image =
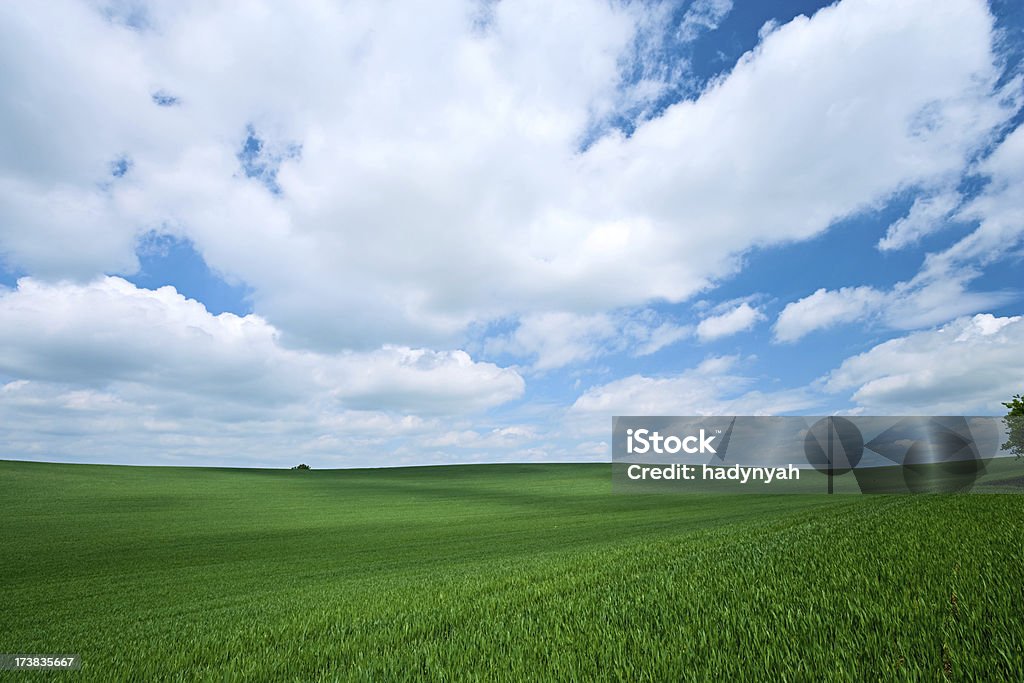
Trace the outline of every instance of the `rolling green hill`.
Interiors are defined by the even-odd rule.
[[[156,468],[43,464],[0,461],[0,653],[80,653],[81,671],[43,674],[1,673],[13,680],[283,680],[652,680],[967,679],[1024,680],[1024,498],[1016,496],[612,495],[609,465],[494,465],[334,471]]]

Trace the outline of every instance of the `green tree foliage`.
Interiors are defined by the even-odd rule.
[[[1008,430],[1008,439],[1006,443],[1002,444],[1001,449],[1012,452],[1019,460],[1024,454],[1024,395],[1017,394],[1009,401],[1002,404],[1009,410],[1004,420]]]

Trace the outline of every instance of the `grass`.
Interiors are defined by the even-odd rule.
[[[77,653],[84,659],[80,672],[5,675],[14,679],[135,680],[698,680],[1024,680],[1024,499],[1011,495],[920,496],[612,495],[609,465],[502,465],[343,471],[296,471],[84,466],[0,461],[0,578],[0,652]]]

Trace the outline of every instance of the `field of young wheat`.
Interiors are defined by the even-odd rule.
[[[972,680],[1024,680],[1024,498],[1011,495],[829,496],[819,495],[614,495],[608,465],[495,465],[335,471],[290,471],[58,465],[2,461],[0,465],[0,653],[78,653],[82,669],[45,675],[55,680],[577,680]]]

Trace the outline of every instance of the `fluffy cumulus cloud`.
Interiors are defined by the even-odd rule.
[[[774,337],[777,342],[794,342],[815,331],[831,328],[841,324],[857,322],[868,322],[888,329],[905,330],[934,326],[966,314],[971,314],[1003,305],[1016,298],[1016,293],[1005,291],[969,291],[969,283],[981,273],[973,268],[960,268],[936,272],[926,267],[911,280],[897,283],[892,289],[883,291],[869,286],[846,287],[835,290],[818,289],[813,294],[786,305],[779,315],[774,327]]]
[[[74,433],[87,416],[98,416],[115,431],[131,425],[140,430],[209,423],[275,425],[312,430],[303,438],[376,427],[384,434],[423,425],[422,416],[472,414],[522,396],[525,381],[513,370],[473,361],[464,351],[445,352],[389,346],[374,351],[327,354],[282,346],[280,332],[259,316],[211,315],[202,305],[168,288],[142,290],[119,278],[108,277],[85,284],[48,284],[27,278],[20,279],[17,289],[0,294],[0,373],[17,379],[4,385],[0,406],[9,415],[50,401],[78,418],[66,423],[63,415],[55,424]],[[216,450],[217,434],[206,434],[204,448]]]
[[[525,315],[513,332],[507,335],[489,338],[486,349],[493,354],[508,353],[534,359],[533,369],[543,371],[589,360],[608,354],[629,350],[636,356],[649,355],[690,335],[691,331],[688,327],[664,320],[651,310],[642,310],[631,314],[617,313],[602,313],[586,315],[563,312],[553,312]]]
[[[212,267],[252,285],[256,311],[297,342],[320,348],[453,344],[471,322],[557,310],[586,315],[661,299],[678,302],[737,269],[737,256],[753,246],[809,237],[904,186],[934,182],[959,168],[1009,112],[993,89],[999,74],[991,49],[992,19],[982,3],[961,0],[936,13],[927,2],[885,3],[849,0],[775,29],[726,76],[699,95],[639,124],[631,138],[611,132],[580,153],[579,145],[596,113],[616,107],[621,56],[633,48],[644,7],[595,1],[499,3],[481,23],[477,4],[448,0],[418,13],[375,2],[296,6],[285,16],[260,3],[159,3],[128,14],[73,2],[3,7],[3,79],[22,94],[0,105],[0,123],[20,134],[4,138],[2,248],[12,266],[38,276],[84,278],[99,272],[131,271],[140,230],[168,231],[190,238]],[[244,171],[238,157],[251,132],[267,152],[254,173]],[[727,3],[701,3],[691,25],[714,25],[727,9]],[[111,164],[122,157],[132,162],[122,177],[111,177]],[[35,78],[39,63],[47,66],[47,78]]]
[[[809,296],[788,304],[779,315],[774,327],[775,339],[782,342],[789,342],[797,340],[812,331],[860,319],[875,311],[885,303],[886,298],[883,293],[871,287],[852,287],[835,290],[819,289]]]
[[[711,341],[723,337],[735,334],[749,329],[765,317],[757,308],[752,307],[749,303],[744,302],[719,314],[709,316],[700,321],[696,329],[696,334],[701,341]]]
[[[662,376],[634,375],[590,388],[579,397],[568,411],[568,423],[582,433],[597,434],[606,433],[612,416],[621,415],[772,415],[804,410],[820,405],[821,399],[804,388],[766,392],[752,388],[755,378],[744,373],[742,360],[734,356],[712,356],[694,367],[675,374]]]
[[[1000,401],[1020,392],[1020,382],[1024,375],[1024,320],[1021,316],[1007,317],[980,314],[958,319],[937,329],[915,332],[880,344],[866,352],[848,359],[827,377],[825,388],[833,392],[851,392],[854,403],[868,414],[989,414],[1001,412]]]
[[[211,314],[199,303],[185,298],[169,287],[153,290],[140,289],[118,277],[107,277],[86,285],[64,284],[48,285],[24,277],[16,290],[0,295],[0,372],[30,381],[63,382],[89,387],[104,387],[124,383],[150,391],[202,396],[216,402],[246,406],[280,406],[321,394],[348,408],[378,407],[419,412],[458,412],[479,410],[519,397],[525,383],[515,371],[473,361],[462,351],[443,352],[388,346],[375,351],[328,354],[285,348],[280,342],[280,332],[257,315]]]

